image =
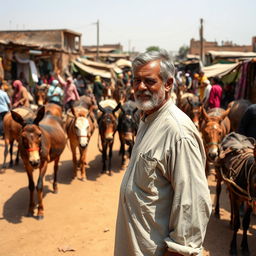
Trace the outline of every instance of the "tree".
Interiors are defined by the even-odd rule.
[[[189,47],[185,45],[184,45],[180,47],[178,53],[179,58],[183,59],[184,58],[187,56],[189,49]]]
[[[158,51],[161,49],[157,46],[150,46],[146,48],[146,52],[153,51]]]

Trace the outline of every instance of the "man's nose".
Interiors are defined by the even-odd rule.
[[[147,88],[144,82],[142,81],[141,80],[137,87],[137,90],[146,90]]]

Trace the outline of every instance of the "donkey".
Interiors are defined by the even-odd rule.
[[[129,101],[124,103],[124,104],[120,106],[122,112],[120,114],[118,118],[118,130],[120,142],[120,150],[119,154],[120,154],[122,158],[122,162],[121,163],[123,169],[125,162],[125,145],[129,146],[128,147],[129,157],[130,158],[135,139],[136,133],[137,133],[138,125],[134,119],[134,115],[137,110],[137,109],[132,101]]]
[[[117,130],[118,122],[116,115],[115,117],[115,112],[119,109],[121,104],[119,103],[114,109],[110,106],[108,106],[103,108],[99,103],[98,108],[102,113],[98,120],[99,133],[101,140],[102,149],[99,149],[102,154],[102,156],[103,168],[101,173],[105,173],[108,170],[109,175],[112,175],[111,171],[111,167],[112,151],[114,140],[114,136]],[[107,168],[106,164],[107,158],[107,150],[109,150],[108,159],[108,169]]]
[[[4,134],[5,134],[4,138],[5,146],[4,155],[4,159],[2,168],[2,172],[4,172],[7,166],[6,163],[6,159],[8,154],[8,150],[9,148],[10,156],[10,161],[9,166],[12,167],[13,165],[13,145],[15,140],[17,141],[19,140],[19,136],[21,129],[22,128],[20,124],[14,121],[12,117],[11,112],[8,112],[5,116],[3,122]],[[35,117],[35,114],[30,108],[26,107],[18,107],[13,110],[23,117],[24,121]],[[16,157],[15,164],[18,164],[19,160],[19,151],[18,149]]]
[[[205,149],[207,158],[206,167],[206,176],[208,176],[211,162],[214,165],[216,173],[216,181],[217,179],[216,192],[215,214],[219,219],[219,198],[221,191],[221,182],[222,180],[220,176],[218,161],[220,150],[220,144],[222,140],[230,131],[230,122],[227,116],[230,110],[230,109],[225,110],[220,108],[214,108],[209,110],[207,113],[203,107],[202,112],[202,116],[203,120],[201,126],[201,131]]]
[[[68,111],[66,123],[66,129],[72,153],[73,161],[73,178],[77,178],[77,167],[80,167],[81,175],[81,180],[84,181],[85,179],[85,173],[86,161],[88,146],[91,137],[94,131],[95,127],[94,123],[91,118],[89,110],[81,106],[71,107],[72,117]],[[80,156],[80,160],[78,165],[76,153],[76,148],[79,148]]]
[[[38,106],[42,106],[46,104],[48,100],[47,98],[48,86],[45,84],[43,84],[39,86],[36,86],[35,91],[35,102]]]
[[[230,246],[230,255],[237,256],[237,233],[240,227],[240,216],[239,212],[240,206],[243,201],[247,201],[247,208],[243,218],[243,233],[241,246],[242,250],[242,255],[249,255],[249,249],[247,239],[247,231],[249,227],[252,209],[252,205],[256,200],[256,144],[254,139],[233,132],[225,137],[221,144],[221,155],[220,159],[221,173],[222,177],[228,188],[230,196],[231,208],[231,225],[234,230],[233,237]]]
[[[33,177],[33,170],[39,168],[39,175],[36,188],[38,196],[38,207],[37,218],[38,220],[43,219],[44,215],[43,196],[43,182],[44,176],[47,170],[48,162],[54,161],[54,174],[53,189],[56,194],[58,190],[57,185],[57,175],[59,159],[66,145],[66,136],[63,128],[62,127],[61,120],[57,117],[49,114],[44,116],[45,112],[45,108],[44,106],[39,109],[35,119],[25,122],[21,115],[13,111],[11,113],[14,120],[22,126],[19,141],[19,150],[28,176],[30,195],[30,200],[28,212],[28,216],[33,216],[35,204],[34,201],[34,191],[35,187]]]
[[[198,96],[194,95],[190,93],[186,93],[181,97],[180,102],[180,109],[187,114],[194,123],[198,130],[200,129],[201,120],[202,104]]]

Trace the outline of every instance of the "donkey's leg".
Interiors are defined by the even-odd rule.
[[[19,148],[18,146],[17,151],[15,163],[15,165],[18,165],[19,163]]]
[[[70,143],[72,153],[73,169],[73,178],[74,180],[77,176],[77,166],[78,168],[77,163],[76,148],[76,146],[75,145],[71,143],[71,140]]]
[[[53,189],[54,193],[57,194],[58,192],[57,179],[58,165],[60,157],[61,156],[57,157],[54,161],[54,174]]]
[[[120,142],[121,146],[120,144],[120,149],[121,159],[122,157],[121,162],[121,168],[124,168],[125,162],[125,144],[124,140],[121,140]]]
[[[43,182],[44,176],[46,172],[48,163],[45,161],[40,168],[38,180],[36,190],[37,188],[38,200],[38,210],[37,219],[39,220],[43,219],[44,215],[43,198]]]
[[[111,177],[112,173],[111,169],[112,165],[112,153],[113,145],[113,141],[109,143],[109,157],[108,162],[109,160],[108,164],[108,168],[109,174]]]
[[[240,227],[240,220],[239,209],[240,205],[239,200],[235,194],[231,192],[230,191],[231,195],[231,201],[233,205],[234,215],[234,230],[232,240],[230,246],[230,255],[235,256],[237,255],[237,233]]]
[[[85,181],[85,177],[86,165],[87,147],[83,149],[80,149],[80,162],[81,180],[84,181]]]
[[[107,148],[108,144],[105,142],[103,142],[102,145],[102,161],[103,167],[101,173],[105,173],[106,171],[106,167],[107,153]]]
[[[8,153],[8,147],[9,143],[10,143],[8,139],[5,139],[5,144],[4,155],[4,159],[2,167],[2,169],[6,169],[6,160]]]
[[[28,164],[30,163],[24,163],[26,170],[28,178],[29,183],[29,187],[30,197],[29,202],[28,215],[29,217],[33,216],[34,212],[35,205],[34,200],[34,191],[35,187],[33,179],[33,168]]]
[[[220,218],[220,203],[219,205],[221,190],[222,190],[221,183],[222,179],[221,176],[220,171],[217,166],[216,169],[216,178],[217,182],[216,187],[216,196],[215,209],[215,213],[214,213],[217,218]]]
[[[241,245],[242,251],[244,256],[245,255],[249,255],[249,249],[247,239],[247,232],[249,228],[250,220],[252,209],[252,207],[251,206],[247,206],[247,208],[243,218],[243,235]]]
[[[9,166],[12,167],[13,167],[13,147],[14,141],[10,141],[10,147],[9,151],[10,155],[10,161]]]

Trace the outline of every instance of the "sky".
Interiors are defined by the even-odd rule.
[[[157,46],[165,49],[169,51],[177,52],[182,45],[189,46],[190,38],[199,39],[200,18],[204,19],[204,38],[208,41],[217,41],[219,44],[222,41],[231,41],[234,43],[242,45],[250,45],[252,41],[252,37],[256,35],[256,0],[176,0],[73,0],[69,1],[59,0],[0,0],[1,14],[0,30],[60,29],[64,28],[73,30],[82,33],[82,45],[97,45],[97,27],[95,24],[99,19],[99,35],[100,45],[105,44],[113,44],[122,43],[124,51],[143,51],[150,46]]]

